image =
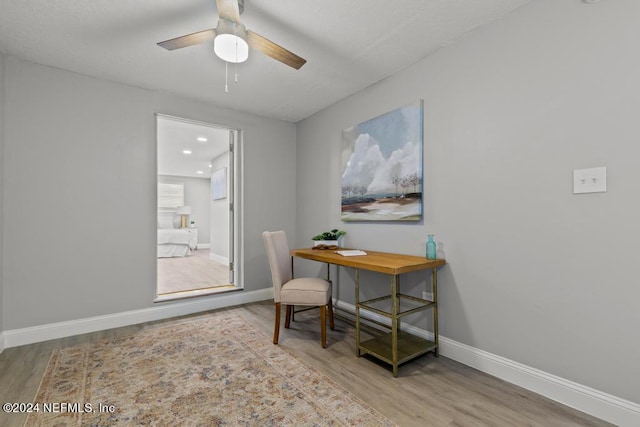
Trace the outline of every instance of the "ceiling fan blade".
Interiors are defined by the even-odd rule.
[[[252,48],[258,50],[271,57],[297,70],[301,68],[307,61],[299,56],[273,42],[254,32],[248,30],[247,35],[247,43]]]
[[[173,50],[198,44],[214,39],[216,35],[216,29],[210,29],[167,40],[156,44],[168,50]]]
[[[234,22],[241,25],[240,18],[240,13],[238,4],[238,0],[216,0],[216,4],[219,18]]]

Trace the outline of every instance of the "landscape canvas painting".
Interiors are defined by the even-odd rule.
[[[421,100],[343,130],[342,177],[342,221],[420,221],[422,217],[422,199],[423,177],[422,173],[423,119],[423,107]]]
[[[223,199],[227,197],[227,168],[222,168],[212,173],[211,178],[211,188],[212,200],[218,200]]]

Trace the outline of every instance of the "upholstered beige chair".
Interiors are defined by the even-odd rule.
[[[320,306],[322,348],[326,347],[326,313],[328,309],[330,327],[333,331],[334,327],[332,300],[332,282],[319,278],[293,278],[291,259],[287,239],[284,231],[277,231],[273,232],[265,231],[262,235],[268,255],[274,290],[275,312],[275,323],[273,343],[278,343],[282,303],[286,306],[285,328],[289,328],[292,315],[293,306]]]

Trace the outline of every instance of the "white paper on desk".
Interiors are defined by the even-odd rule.
[[[364,251],[360,250],[343,250],[339,251],[335,251],[335,253],[336,253],[343,256],[359,256],[366,255],[368,254]]]

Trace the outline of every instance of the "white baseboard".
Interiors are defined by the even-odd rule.
[[[540,370],[511,360],[455,341],[441,336],[440,340],[441,354],[454,360],[542,395],[550,399],[620,426],[640,426],[640,405]]]
[[[210,252],[209,254],[209,258],[212,260],[227,266],[229,265],[229,261],[228,257],[224,257]]]
[[[524,388],[575,409],[622,427],[640,425],[640,404],[635,403],[565,379],[491,353],[475,348],[440,335],[439,340],[441,355],[496,377]],[[433,340],[433,333],[411,325],[403,324],[402,329],[427,339]],[[336,301],[335,306],[354,315],[355,307],[351,304],[340,301]],[[366,316],[389,325],[389,319],[374,313],[367,312]]]
[[[164,319],[247,303],[273,299],[273,288],[269,287],[261,290],[232,292],[193,299],[164,303],[148,308],[75,320],[4,331],[0,336],[4,336],[4,344],[7,348],[71,336]]]
[[[203,249],[210,249],[210,243],[198,243],[197,246],[198,250]]]
[[[5,347],[5,345],[4,332],[0,332],[0,352],[1,354]]]

